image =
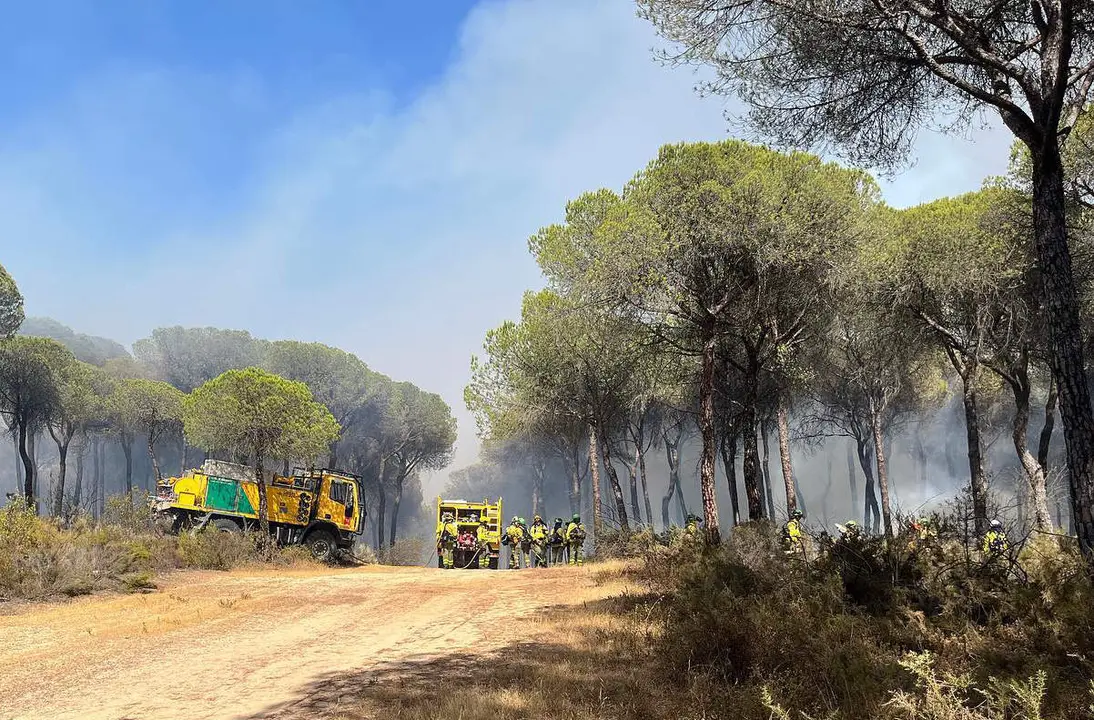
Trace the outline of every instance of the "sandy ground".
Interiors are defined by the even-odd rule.
[[[99,719],[313,717],[327,713],[329,700],[315,701],[308,689],[338,675],[411,660],[459,660],[490,652],[520,637],[520,618],[547,607],[579,603],[607,596],[614,588],[594,582],[595,569],[588,567],[532,571],[444,571],[435,569],[371,567],[345,570],[190,572],[171,576],[157,592],[141,595],[94,597],[50,605],[0,606],[0,718],[64,718]]]

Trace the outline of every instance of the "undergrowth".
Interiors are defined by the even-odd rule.
[[[1090,718],[1094,664],[1094,592],[1078,552],[1069,540],[1043,535],[1027,544],[1016,557],[987,560],[966,552],[963,545],[943,537],[910,550],[902,538],[888,545],[876,538],[839,543],[810,561],[783,553],[776,529],[766,523],[737,527],[731,540],[719,548],[703,550],[680,544],[654,547],[632,573],[657,599],[659,630],[656,637],[657,674],[697,701],[704,717],[851,720],[855,719],[1022,720]]]
[[[77,519],[64,528],[50,519],[38,517],[20,501],[13,501],[0,510],[0,600],[21,599],[33,600],[62,596],[78,596],[100,591],[140,592],[154,588],[156,576],[168,571],[185,568],[223,570],[266,562],[266,556],[252,534],[218,532],[210,529],[176,536],[165,533],[139,504],[123,498],[109,502],[102,522],[96,523],[87,518]],[[292,565],[312,562],[306,548],[288,547],[275,552],[268,561],[275,564]]]

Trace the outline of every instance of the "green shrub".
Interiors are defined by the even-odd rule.
[[[198,532],[181,534],[178,538],[178,555],[182,566],[216,570],[227,570],[258,560],[253,535],[235,532],[223,532],[213,528],[206,528]]]
[[[410,537],[398,539],[391,547],[385,547],[382,556],[382,561],[387,564],[398,566],[418,566],[428,563],[431,557],[435,561],[435,556],[428,554],[433,549],[433,545],[422,538]]]
[[[704,706],[710,717],[757,718],[931,718],[960,720],[1088,717],[1090,701],[1087,685],[1094,649],[1094,588],[1072,540],[1044,536],[1025,544],[1015,561],[984,561],[951,535],[913,547],[902,538],[888,545],[877,538],[836,544],[818,560],[805,563],[780,551],[777,528],[764,522],[737,527],[729,541],[720,547],[689,552],[671,548],[652,548],[636,572],[658,598],[662,631],[656,645],[664,676],[678,683],[685,694],[721,699]],[[723,716],[718,707],[734,708]]]
[[[655,533],[652,529],[644,527],[638,530],[625,531],[620,529],[603,529],[599,536],[595,538],[594,553],[595,558],[599,560],[642,557],[660,547],[666,547],[670,545],[669,533]]]

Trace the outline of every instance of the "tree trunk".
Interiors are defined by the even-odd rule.
[[[769,440],[771,431],[769,419],[765,419],[762,423],[763,459],[763,477],[765,489],[764,494],[766,498],[768,516],[773,519],[775,518],[775,508],[773,498],[773,489],[770,470],[770,463]]]
[[[579,450],[579,445],[575,442],[572,446],[572,460],[570,470],[570,482],[569,501],[571,514],[580,514],[582,492],[581,483],[581,472]]]
[[[689,512],[682,489],[682,484],[679,475],[677,475],[676,484],[675,482],[677,503],[679,513],[682,525],[686,525],[687,519]]]
[[[652,532],[654,529],[654,523],[651,502],[648,487],[647,470],[646,465],[644,443],[644,438],[640,437],[640,442],[638,446],[638,462],[640,479],[643,499],[645,510],[645,516],[648,527]]]
[[[1030,416],[1030,388],[1026,370],[1018,366],[1014,372],[1014,376],[1009,379],[1015,403],[1012,438],[1013,444],[1026,476],[1028,491],[1028,501],[1033,512],[1033,528],[1042,531],[1050,530],[1052,524],[1048,506],[1045,475],[1042,467],[1030,451],[1028,445],[1028,428]]]
[[[600,432],[600,447],[604,466],[615,502],[615,507],[620,527],[625,532],[629,532],[630,528],[623,491],[611,456],[610,443],[602,426]]]
[[[731,501],[733,526],[740,525],[740,509],[735,468],[737,449],[737,435],[731,431],[727,431],[722,439],[721,449],[724,468]]]
[[[1073,276],[1066,226],[1063,166],[1056,132],[1049,131],[1040,149],[1032,149],[1033,169],[1033,224],[1042,284],[1043,302],[1050,332],[1051,365],[1058,389],[1060,410],[1064,432],[1074,524],[1081,550],[1088,561],[1094,563],[1094,417],[1086,372],[1078,297]]]
[[[386,457],[381,457],[379,463],[377,533],[377,553],[382,556],[385,547],[384,540],[386,517],[386,492],[384,480],[386,468]]]
[[[24,420],[17,421],[18,431],[18,449],[19,455],[22,460],[24,469],[24,482],[23,495],[28,508],[36,508],[36,502],[34,488],[34,464],[27,448],[27,439],[28,433],[27,424]]]
[[[980,431],[978,404],[978,393],[976,386],[979,376],[979,367],[974,360],[969,361],[962,376],[963,388],[963,402],[966,424],[966,432],[970,473],[970,486],[973,504],[975,533],[979,536],[987,530],[987,482],[983,458],[983,442]]]
[[[871,455],[871,449],[865,440],[857,440],[857,449],[860,465],[865,477],[865,498],[863,518],[864,529],[867,533],[876,532],[880,523],[880,515],[875,492],[874,470]]]
[[[742,471],[748,507],[748,521],[762,520],[765,516],[763,498],[761,492],[763,481],[760,465],[757,441],[757,417],[754,405],[747,402],[742,415],[741,431],[743,436],[743,464]]]
[[[533,515],[542,515],[543,509],[544,480],[545,470],[541,462],[533,462],[532,505]]]
[[[97,435],[95,438],[93,448],[93,471],[94,501],[95,505],[94,514],[96,518],[101,518],[105,508],[105,496],[106,492],[103,462],[103,448],[102,437]]]
[[[57,484],[53,500],[53,515],[56,517],[62,517],[64,509],[64,493],[66,481],[68,452],[72,437],[72,434],[53,435],[58,451],[58,473]]]
[[[187,469],[187,455],[188,447],[184,435],[181,440],[180,453],[180,466],[179,475],[180,477],[186,473]]]
[[[666,495],[662,499],[662,519],[665,531],[670,527],[669,506],[679,482],[678,455],[678,440],[670,440],[667,430],[663,435],[669,474],[669,481]]]
[[[33,492],[33,506],[36,514],[41,514],[41,506],[40,475],[37,460],[36,444],[37,432],[28,426],[28,430],[26,446],[28,459],[33,472],[32,478]]]
[[[401,471],[397,478],[396,478],[391,516],[391,523],[389,541],[389,547],[394,547],[397,537],[397,526],[400,510],[405,476]]]
[[[638,487],[638,466],[640,458],[640,454],[636,445],[635,455],[632,463],[626,463],[631,501],[631,508],[633,517],[636,525],[643,525]]]
[[[1044,421],[1039,437],[1037,461],[1047,479],[1049,473],[1049,457],[1052,437],[1054,429],[1057,402],[1058,396],[1054,379],[1050,378],[1044,413]]]
[[[593,521],[594,535],[600,537],[602,511],[601,502],[598,445],[594,427],[589,427],[589,460],[593,501]]]
[[[132,441],[127,434],[120,435],[120,443],[125,459],[125,482],[126,492],[131,498],[133,489],[132,482]]]
[[[337,469],[338,459],[338,440],[330,444],[328,463],[329,462],[328,466],[331,470]]]
[[[156,487],[162,480],[162,475],[158,461],[155,452],[155,432],[150,430],[148,437],[148,451],[152,466],[155,483]]]
[[[261,536],[260,541],[265,548],[270,540],[270,530],[268,510],[267,487],[264,474],[263,460],[264,448],[254,447],[255,462],[254,466],[258,495],[258,511]]]
[[[846,457],[849,476],[849,481],[851,496],[851,519],[857,520],[857,499],[858,495],[857,482],[857,471],[855,467],[855,451],[852,446],[852,441],[848,440],[846,447]]]
[[[782,473],[785,487],[787,512],[788,516],[797,509],[798,504],[791,459],[789,441],[788,411],[784,402],[781,398],[777,411],[777,430]]]
[[[880,488],[882,517],[884,525],[884,532],[887,539],[894,536],[893,531],[888,478],[887,474],[885,446],[881,425],[881,408],[874,408],[870,413],[870,421],[875,453],[878,483]]]
[[[81,506],[83,490],[83,482],[86,456],[88,449],[88,439],[85,432],[82,444],[78,446],[76,458],[76,474],[74,479],[73,492],[73,508],[78,511]]]
[[[707,542],[712,545],[717,545],[720,541],[719,518],[716,497],[715,474],[716,440],[714,414],[715,341],[712,331],[704,345],[702,360],[699,392],[700,406],[699,424],[702,441],[702,452],[700,466],[700,487],[704,510],[704,523]]]

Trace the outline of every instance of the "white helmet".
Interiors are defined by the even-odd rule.
[[[991,528],[996,529],[1001,528],[1002,524],[1000,520],[996,519],[992,519],[989,524]]]

